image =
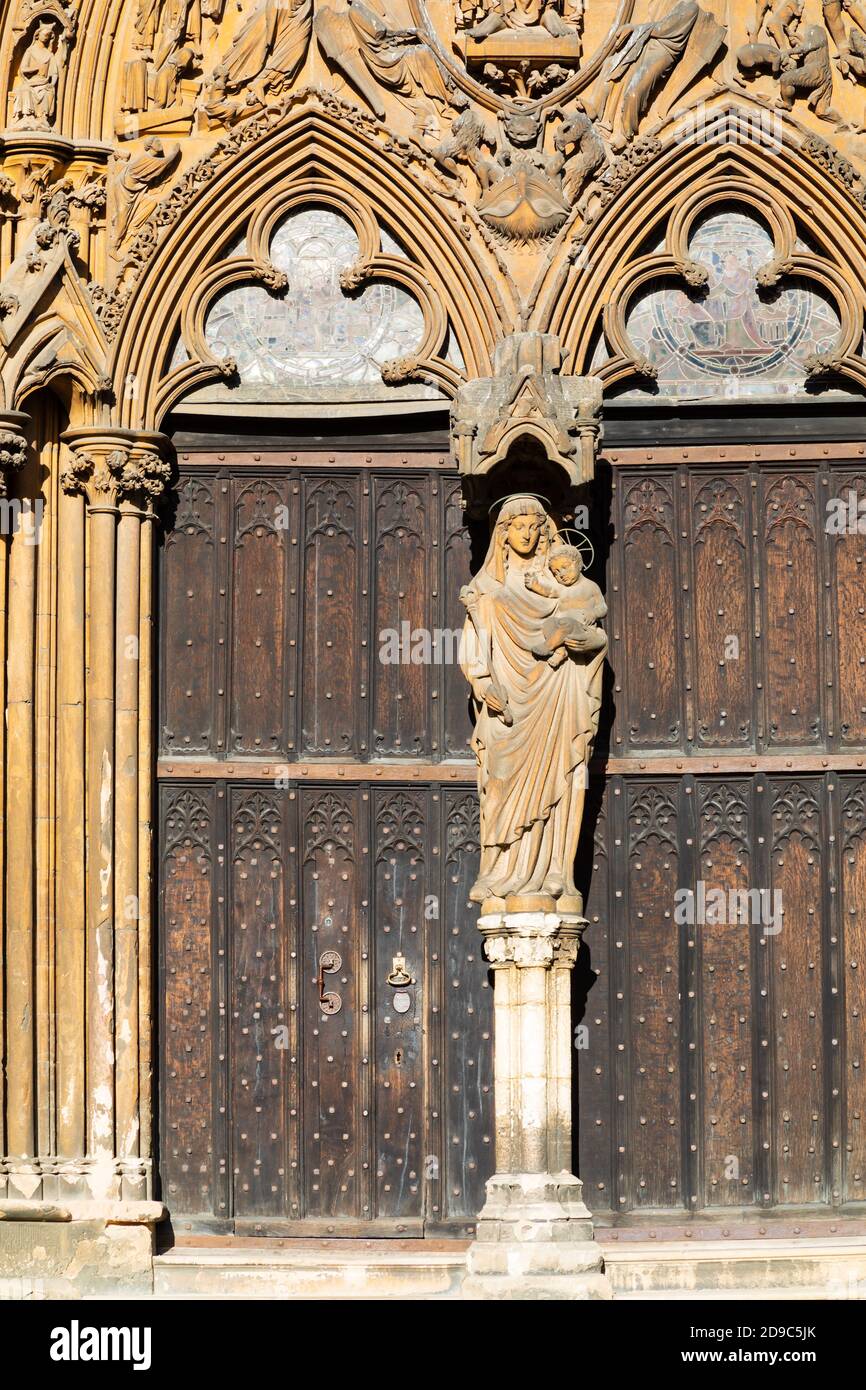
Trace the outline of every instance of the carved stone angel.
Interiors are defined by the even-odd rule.
[[[507,499],[498,514],[484,565],[460,594],[467,611],[460,662],[472,690],[478,716],[472,743],[477,760],[481,815],[481,860],[479,877],[470,895],[485,911],[539,911],[582,912],[582,902],[574,881],[574,863],[583,812],[586,771],[598,725],[606,640],[596,621],[606,610],[599,588],[585,579],[574,585],[574,553],[562,542],[540,499],[524,494]]]

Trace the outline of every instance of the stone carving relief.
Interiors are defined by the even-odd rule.
[[[453,124],[448,139],[434,150],[434,155],[448,173],[456,176],[461,162],[471,168],[479,183],[478,211],[488,226],[507,240],[524,243],[553,234],[568,217],[572,203],[588,177],[607,161],[606,152],[588,117],[579,109],[567,117],[559,110],[550,112],[511,105],[499,119],[495,135],[467,103]],[[554,130],[552,150],[545,149],[545,131],[548,114],[559,120]]]
[[[564,82],[576,69],[582,56],[584,12],[582,0],[557,0],[489,0],[489,3],[462,7],[458,15],[458,43],[470,73],[496,90],[525,99],[533,99]]]
[[[702,70],[712,65],[724,42],[726,29],[710,11],[702,9],[694,0],[681,0],[660,19],[641,24],[623,26],[619,35],[622,42],[605,64],[595,89],[594,100],[586,109],[613,137],[613,146],[618,149],[634,139],[652,100],[663,87],[668,108]]]
[[[205,85],[202,106],[208,124],[230,124],[232,120],[264,105],[269,97],[279,95],[294,76],[305,57],[312,27],[312,0],[265,0],[251,12],[237,34],[225,58],[214,67]]]
[[[192,105],[200,87],[206,31],[217,23],[223,6],[210,0],[138,0],[132,41],[133,55],[125,62],[121,109],[135,119],[127,121],[123,131],[127,135],[145,133],[153,127],[168,131],[171,125],[165,114],[170,112],[183,125],[191,117]]]
[[[72,11],[53,0],[44,3],[26,3],[21,7],[14,27],[21,35],[16,46],[18,53],[11,93],[11,124],[16,130],[51,131],[56,124],[59,90],[70,48],[75,36],[75,19]]]
[[[804,0],[757,0],[754,16],[747,29],[747,42],[736,50],[736,61],[741,74],[734,79],[746,91],[753,80],[763,75],[772,79],[776,89],[772,96],[757,96],[784,110],[792,110],[799,99],[820,119],[832,123],[839,130],[863,132],[865,128],[856,117],[843,115],[834,104],[834,76],[855,84],[866,79],[866,13],[856,0],[821,0],[821,23],[817,23],[817,9]]]
[[[482,912],[539,912],[582,913],[582,901],[574,881],[574,863],[583,811],[586,772],[598,723],[606,638],[598,623],[607,611],[599,587],[583,575],[580,553],[560,532],[543,499],[528,494],[508,497],[496,512],[488,551],[481,570],[460,593],[467,612],[460,663],[471,688],[477,718],[472,744],[479,768],[481,870],[469,897],[482,904]]]
[[[109,206],[101,241],[82,236],[78,263],[87,263],[92,280],[87,290],[101,333],[114,340],[132,289],[172,227],[228,160],[314,109],[402,163],[423,198],[433,198],[463,238],[496,266],[494,278],[519,304],[523,323],[529,324],[545,302],[547,264],[575,282],[580,253],[599,219],[670,143],[672,123],[736,86],[738,95],[807,115],[811,131],[795,138],[862,202],[858,123],[849,101],[866,70],[866,9],[859,0],[758,0],[758,9],[722,7],[720,0],[618,0],[616,12],[573,0],[271,0],[228,6],[222,0],[129,0],[118,27],[117,53],[105,84],[119,139],[113,156],[106,155]],[[63,102],[64,63],[76,25],[59,0],[28,1],[18,12],[7,84],[10,129],[54,130]],[[1,202],[17,253],[38,224],[39,195],[28,203],[18,169]],[[394,384],[413,378],[417,359],[408,347],[384,362],[385,379]],[[824,150],[817,135],[818,122],[836,121],[851,139]],[[28,246],[30,276],[46,264],[43,247]],[[12,288],[0,304],[7,326],[13,313]],[[48,184],[63,171],[46,167]]]
[[[392,91],[404,105],[417,110],[417,123],[423,126],[426,111],[447,105],[448,95],[445,77],[423,35],[415,28],[397,27],[361,0],[329,0],[325,3],[303,0],[263,0],[240,30],[225,60],[216,66],[208,84],[202,108],[209,123],[226,123],[278,96],[291,81],[306,57],[312,33],[316,36],[318,50],[330,69],[359,94],[380,120],[386,116],[381,89]]]

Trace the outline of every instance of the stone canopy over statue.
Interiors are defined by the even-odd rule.
[[[481,817],[481,871],[470,896],[482,905],[482,913],[540,911],[581,914],[583,905],[574,880],[574,864],[583,812],[587,767],[598,726],[606,637],[597,624],[607,611],[599,587],[583,576],[580,551],[566,543],[542,499],[525,493],[507,498],[498,510],[484,566],[460,594],[467,611],[461,665],[471,687],[478,715],[472,745],[477,759]]]

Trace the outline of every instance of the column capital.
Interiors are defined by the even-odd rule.
[[[171,459],[172,447],[168,437],[156,431],[137,431],[101,426],[68,429],[61,437],[73,455],[61,473],[61,487],[69,494],[83,494],[91,511],[117,511],[122,507],[150,513],[171,478],[172,468]]]
[[[587,919],[579,915],[553,912],[504,912],[482,915],[478,920],[478,927],[482,934],[485,959],[494,967],[508,965],[550,968],[557,966],[572,968],[575,964],[582,934],[588,924]]]
[[[26,427],[30,419],[26,413],[17,411],[0,411],[0,496],[6,496],[10,475],[20,470],[26,462],[27,450]]]

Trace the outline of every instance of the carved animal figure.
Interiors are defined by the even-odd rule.
[[[842,118],[831,105],[833,75],[831,66],[827,33],[822,25],[810,25],[805,29],[801,41],[791,49],[790,55],[785,61],[780,79],[780,105],[785,109],[791,109],[797,96],[807,96],[807,105],[821,118],[830,119],[840,125],[844,124]]]
[[[554,146],[562,162],[563,174],[563,190],[568,200],[573,201],[591,176],[604,166],[608,161],[607,151],[602,140],[585,111],[579,108],[564,117],[554,136]],[[575,152],[569,156],[567,152],[572,146]]]
[[[455,177],[459,175],[459,163],[465,164],[473,170],[479,181],[482,191],[486,191],[496,171],[494,163],[482,154],[482,144],[493,150],[496,140],[491,136],[482,120],[462,93],[454,99],[454,103],[459,109],[459,113],[453,123],[448,137],[432,150],[432,154],[446,172]]]

